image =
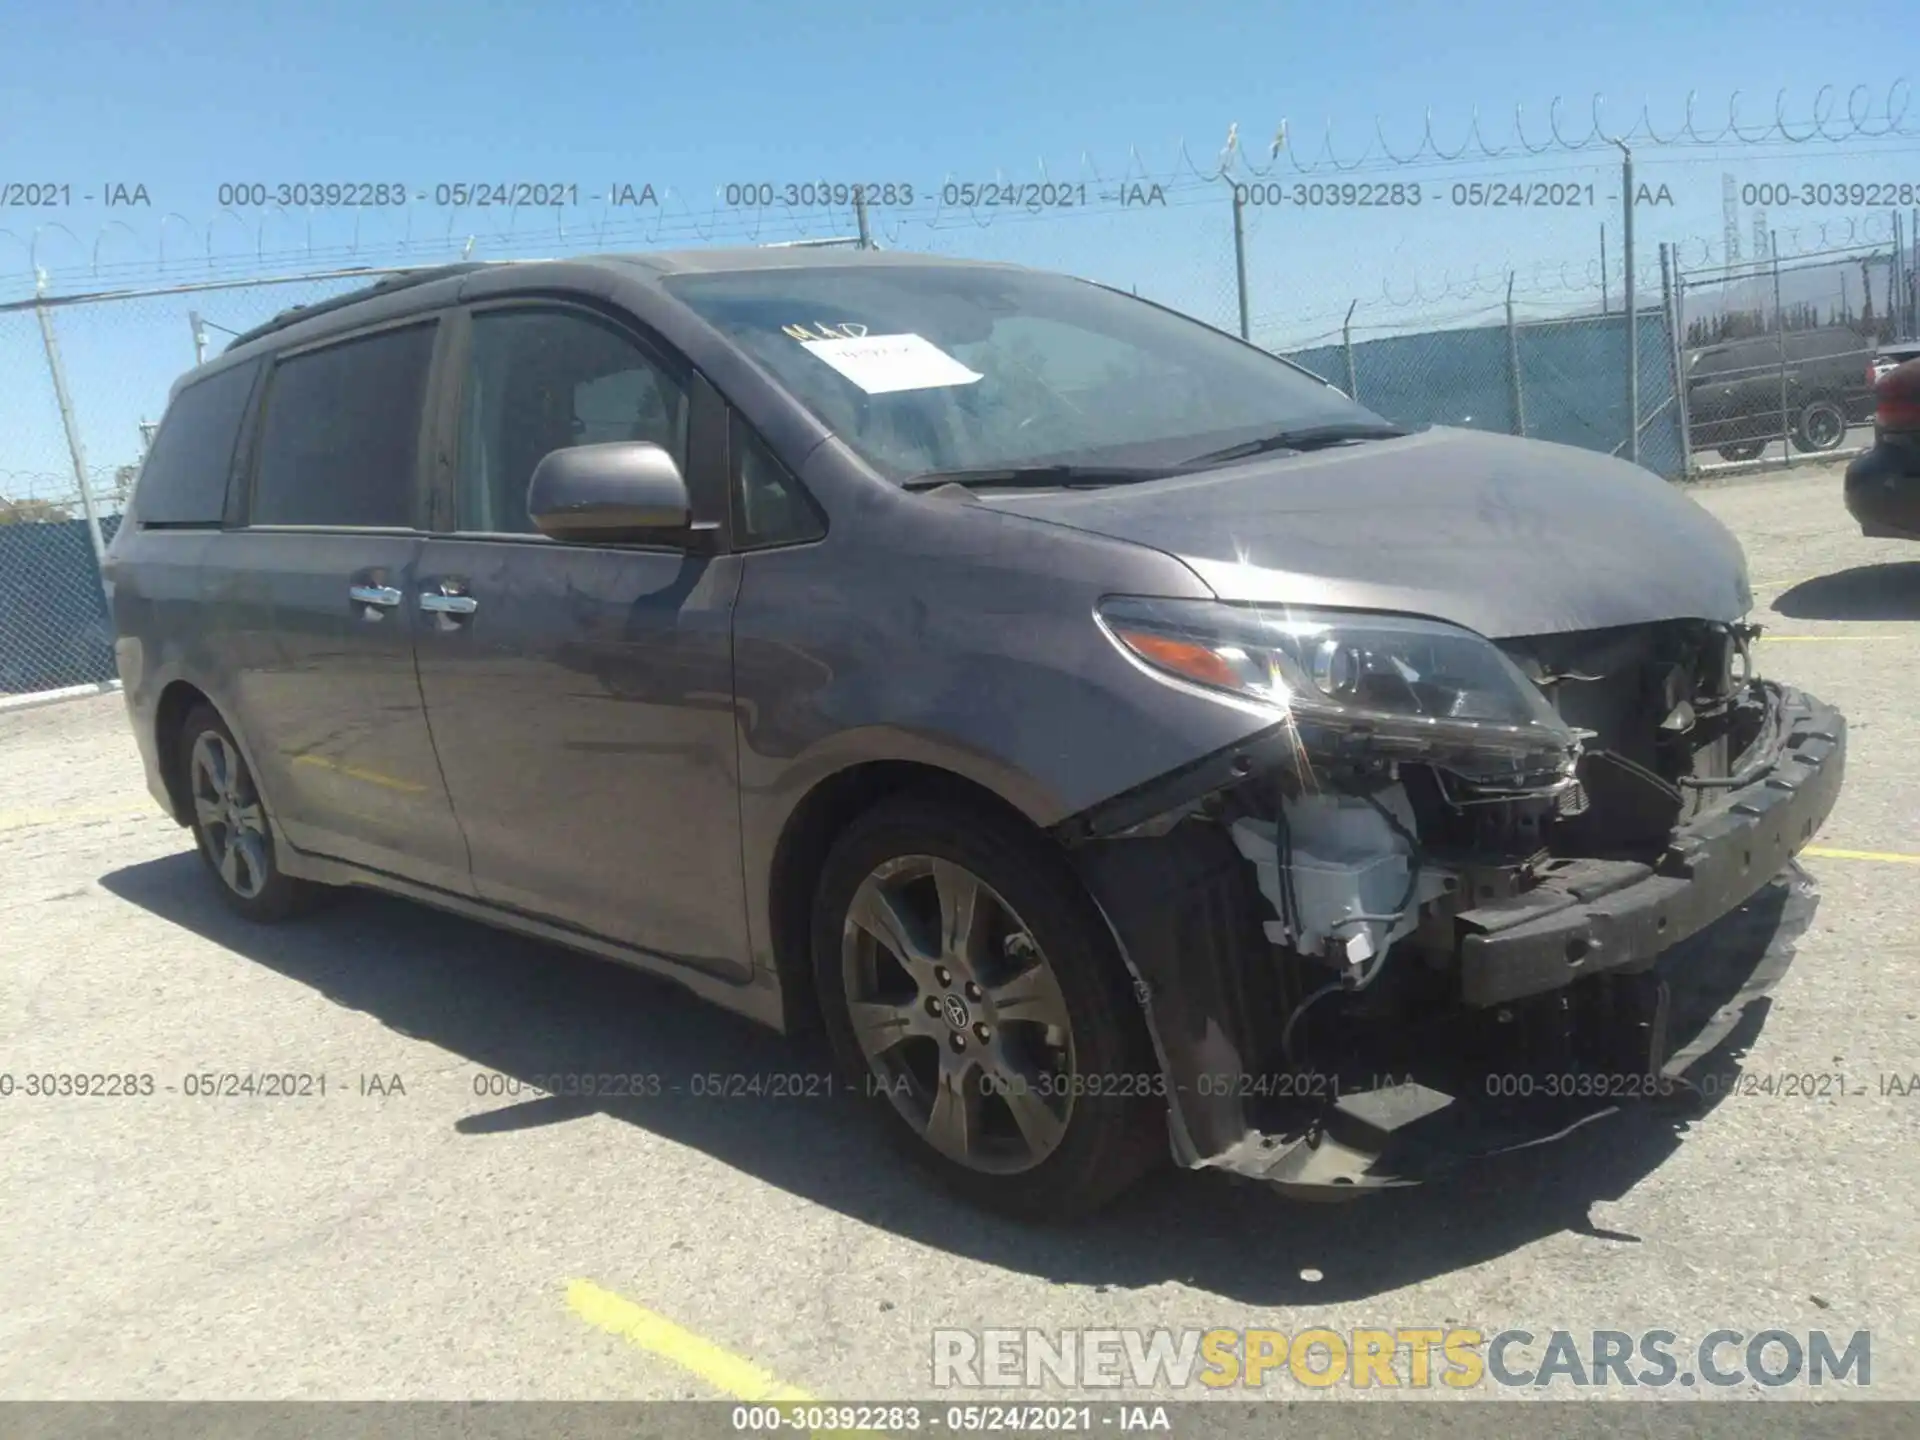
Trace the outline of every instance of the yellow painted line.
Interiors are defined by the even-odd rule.
[[[1802,849],[1801,854],[1815,857],[1887,863],[1899,863],[1920,865],[1920,854],[1872,851],[1813,846]]]
[[[319,755],[307,754],[294,757],[291,764],[323,768],[351,778],[406,793],[424,793],[428,787],[423,784],[401,780],[379,773],[352,766],[344,766],[333,760]]]
[[[407,793],[425,793],[429,787],[423,784],[404,781],[355,767],[339,767],[341,773],[353,778]]]
[[[83,807],[0,811],[0,832],[88,820],[131,818],[140,815],[151,815],[159,819],[164,815],[156,803],[141,806],[113,807]]]
[[[569,1280],[566,1297],[569,1307],[587,1323],[623,1339],[635,1347],[670,1362],[732,1398],[744,1402],[809,1402],[816,1397],[782,1382],[766,1370],[670,1320],[584,1279]]]

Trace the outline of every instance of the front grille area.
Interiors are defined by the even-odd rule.
[[[1687,738],[1700,726],[1720,715],[1735,697],[1740,638],[1730,627],[1695,620],[1506,641],[1502,648],[1534,677],[1569,724],[1595,733],[1588,747],[1605,750],[1673,779],[1692,771],[1683,757],[1694,747]]]
[[[1588,733],[1578,775],[1584,807],[1559,812],[1551,829],[1551,850],[1558,855],[1640,857],[1663,848],[1673,827],[1716,803],[1715,787],[1696,782],[1725,779],[1763,726],[1764,706],[1747,674],[1746,633],[1734,627],[1702,621],[1673,622],[1505,642],[1503,648],[1541,685],[1566,723]]]

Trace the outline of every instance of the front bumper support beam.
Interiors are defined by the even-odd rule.
[[[1595,861],[1567,861],[1533,890],[1459,914],[1462,999],[1470,1006],[1485,1007],[1565,987],[1575,980],[1606,971],[1645,969],[1663,952],[1744,902],[1778,873],[1824,823],[1838,796],[1844,771],[1845,721],[1835,709],[1802,692],[1785,692],[1780,749],[1771,770],[1728,795],[1728,803],[1677,829],[1668,850],[1656,865]]]

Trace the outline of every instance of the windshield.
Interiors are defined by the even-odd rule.
[[[1380,418],[1311,375],[1194,321],[1118,292],[1058,275],[987,267],[873,265],[673,276],[664,281],[670,292],[750,354],[875,469],[895,480],[937,472],[1056,464],[1171,467],[1227,446],[1279,431],[1334,425],[1380,425]]]

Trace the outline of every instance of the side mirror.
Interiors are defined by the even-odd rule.
[[[660,542],[691,530],[691,507],[687,488],[674,459],[663,447],[647,442],[628,441],[571,447],[550,452],[537,464],[529,483],[527,505],[530,520],[542,534],[554,540],[582,543]]]

